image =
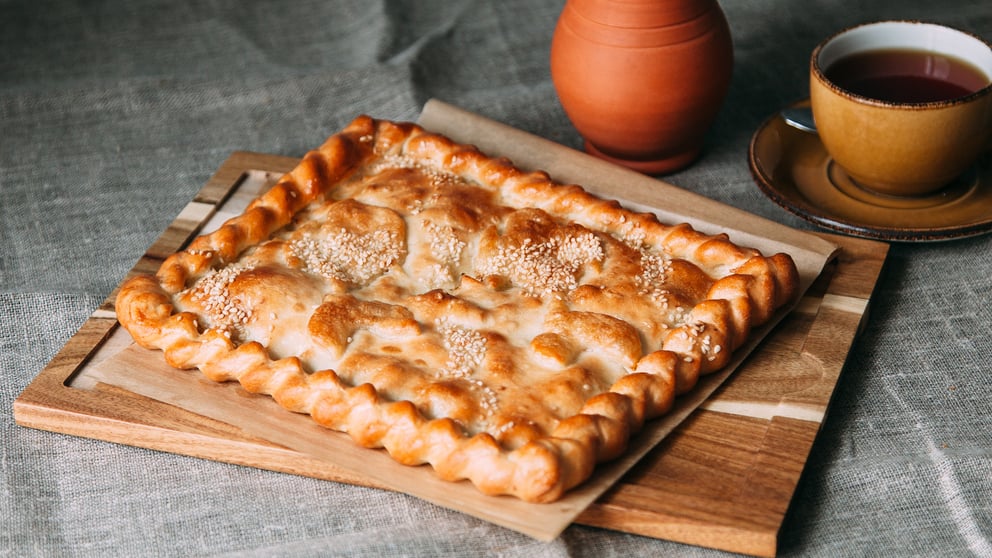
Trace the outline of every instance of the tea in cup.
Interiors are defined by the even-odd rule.
[[[973,164],[992,138],[992,46],[978,37],[937,24],[911,21],[885,21],[858,26],[839,32],[816,46],[810,61],[810,99],[819,137],[832,159],[860,186],[882,194],[909,196],[930,194],[953,181]]]

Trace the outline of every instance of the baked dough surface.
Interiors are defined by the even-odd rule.
[[[752,331],[795,295],[799,279],[792,258],[781,253],[770,257],[732,243],[725,235],[707,236],[684,224],[670,226],[591,195],[578,186],[554,184],[544,172],[526,172],[415,125],[360,117],[313,152],[237,217],[165,260],[155,276],[139,275],[126,280],[117,297],[117,318],[141,346],[162,350],[170,366],[197,369],[214,381],[237,381],[251,392],[268,394],[288,410],[311,415],[320,425],[347,433],[362,446],[385,449],[398,462],[409,465],[430,464],[444,480],[468,479],[485,494],[511,494],[527,501],[551,502],[590,476],[596,463],[618,457],[644,421],[668,413],[676,396],[693,388],[699,376],[722,368]]]

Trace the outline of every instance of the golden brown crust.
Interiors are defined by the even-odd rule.
[[[765,256],[732,243],[725,235],[707,236],[684,224],[669,226],[569,185],[554,184],[544,172],[526,172],[414,125],[362,117],[328,140],[239,215],[166,260],[155,277],[139,276],[124,283],[117,298],[118,318],[140,345],[161,349],[172,366],[198,369],[215,381],[238,381],[249,391],[268,394],[290,411],[310,414],[318,424],[347,433],[362,446],[385,448],[400,464],[430,464],[442,479],[469,479],[485,494],[510,494],[529,501],[549,502],[588,478],[597,462],[616,458],[645,421],[669,412],[676,395],[691,390],[700,376],[722,368],[754,329],[794,296],[798,282],[795,266],[787,255]]]

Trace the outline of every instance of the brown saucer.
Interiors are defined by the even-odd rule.
[[[872,192],[854,183],[840,167],[833,162],[815,134],[799,130],[789,125],[776,114],[767,120],[754,134],[749,149],[749,162],[752,175],[763,192],[783,208],[821,227],[855,236],[891,241],[916,242],[949,240],[992,232],[992,152],[985,153],[969,171],[938,192],[918,197],[898,197]],[[795,105],[808,107],[808,100]]]

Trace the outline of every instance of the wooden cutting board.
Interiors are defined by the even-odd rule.
[[[869,301],[887,252],[887,244],[823,234],[842,249],[809,291],[797,309],[787,317],[724,385],[619,482],[579,516],[579,523],[764,557],[775,555],[779,530],[851,346],[866,316]],[[376,482],[328,466],[326,462],[248,435],[237,427],[91,380],[86,371],[120,349],[112,293],[14,403],[15,420],[24,426],[346,483],[377,486]],[[162,259],[186,243],[246,179],[273,181],[296,165],[299,159],[241,152],[232,155],[136,265],[134,272],[155,272]]]

